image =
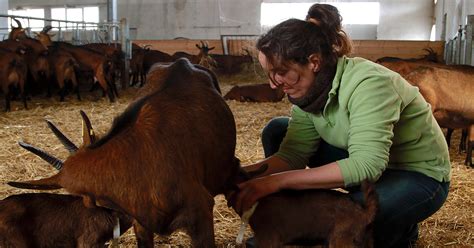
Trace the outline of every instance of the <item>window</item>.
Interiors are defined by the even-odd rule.
[[[35,17],[40,18],[44,18],[44,9],[23,9],[21,10],[9,10],[8,13],[9,15],[24,16]],[[30,27],[32,31],[40,31],[43,29],[44,25],[44,21],[42,20],[38,20],[22,18],[15,18],[21,23],[23,28],[25,28]],[[10,29],[10,27],[12,22],[12,18],[8,18],[8,25]],[[13,23],[14,27],[16,27],[16,23],[14,21]]]
[[[435,41],[436,39],[436,26],[434,23],[432,26],[430,37],[430,41]]]
[[[72,21],[86,22],[90,22],[99,23],[99,7],[79,7],[77,8],[51,8],[51,19],[63,20]],[[59,22],[52,22],[52,26],[57,27],[61,27],[65,28],[66,27],[69,29],[77,25],[73,23]],[[96,26],[87,28],[88,29],[96,29]]]
[[[305,19],[308,10],[313,3],[261,3],[261,25],[263,29],[267,29],[281,22],[290,18]],[[329,2],[327,3],[337,7],[343,19],[343,25],[352,24],[379,24],[379,15],[380,7],[378,2]]]

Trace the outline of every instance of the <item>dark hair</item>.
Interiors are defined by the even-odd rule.
[[[289,62],[294,62],[301,65],[305,65],[309,62],[308,57],[313,54],[318,54],[322,62],[323,66],[331,66],[337,64],[338,54],[334,51],[333,46],[326,30],[322,27],[310,22],[296,19],[289,19],[275,26],[259,38],[255,47],[265,55],[268,61],[275,66],[284,65]]]
[[[312,21],[311,19],[317,22],[320,27],[328,31],[329,38],[333,46],[334,50],[338,53],[338,56],[346,55],[350,53],[352,49],[352,43],[348,36],[342,29],[342,18],[337,8],[332,5],[326,4],[317,4],[312,5],[308,11],[306,18],[307,21]]]

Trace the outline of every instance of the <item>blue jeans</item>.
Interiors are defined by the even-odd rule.
[[[443,204],[447,198],[449,187],[449,182],[439,182],[421,173],[399,170],[387,169],[375,184],[376,191],[379,198],[379,208],[375,220],[374,236],[375,240],[375,247],[410,247],[410,243],[415,242],[418,236],[418,228],[417,223],[421,222],[436,212]],[[267,157],[277,152],[287,130],[289,117],[280,117],[272,120],[264,127],[262,134],[262,140],[265,156]],[[309,160],[309,167],[316,167],[348,157],[348,151],[334,147],[328,144],[322,140],[319,148]],[[363,194],[358,187],[347,188],[352,198],[352,199],[360,203],[364,203]]]

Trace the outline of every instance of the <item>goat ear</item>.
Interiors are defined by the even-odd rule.
[[[197,44],[194,45],[199,49],[201,49],[201,47]]]
[[[87,146],[94,143],[96,140],[96,138],[94,130],[93,131],[91,123],[84,111],[80,110],[80,112],[82,119],[82,128],[83,126],[82,132],[83,142],[83,146]]]
[[[215,47],[212,47],[208,49],[209,51],[215,49]]]
[[[21,182],[8,182],[7,184],[13,187],[25,189],[49,190],[61,189],[63,187],[59,185],[58,180],[59,179],[57,174],[49,178],[47,178],[36,180]]]

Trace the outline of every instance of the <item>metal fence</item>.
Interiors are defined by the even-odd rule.
[[[240,55],[245,54],[245,50],[254,50],[255,45],[257,38],[258,40],[259,35],[221,35],[221,40],[222,44],[223,52],[226,55]]]
[[[44,25],[51,25],[53,28],[50,33],[55,34],[55,40],[60,41],[67,41],[76,45],[92,43],[111,43],[120,42],[121,38],[121,28],[120,23],[100,23],[76,21],[60,20],[56,19],[40,18],[26,16],[6,15],[0,15],[0,18],[10,18],[13,24],[13,18],[20,20],[24,20],[27,24],[25,28],[28,36],[33,37],[33,30],[40,30],[43,28],[30,26],[30,20],[40,20],[44,21]],[[1,30],[3,34],[2,40],[6,39],[11,28],[12,27],[2,27]]]
[[[62,20],[24,16],[8,15],[0,15],[0,18],[10,18],[13,24],[13,18],[26,20],[27,26],[25,28],[26,32],[29,37],[34,37],[32,29],[40,30],[44,27],[30,27],[30,20],[43,20],[45,26],[49,25],[53,28],[47,33],[54,35],[53,40],[56,41],[65,41],[76,45],[80,45],[92,43],[97,43],[116,44],[120,46],[125,56],[124,67],[126,72],[129,70],[129,61],[132,56],[132,47],[129,32],[129,26],[126,18],[121,19],[120,22],[114,22],[100,23]],[[2,40],[8,38],[8,35],[11,30],[11,27],[2,27],[0,31],[5,31]],[[126,87],[128,80],[128,73],[122,73],[122,87]]]
[[[473,56],[473,42],[472,44],[473,37],[474,15],[467,15],[467,23],[464,27],[460,24],[457,35],[446,43],[445,52],[445,60],[447,64],[455,64],[474,65]]]

